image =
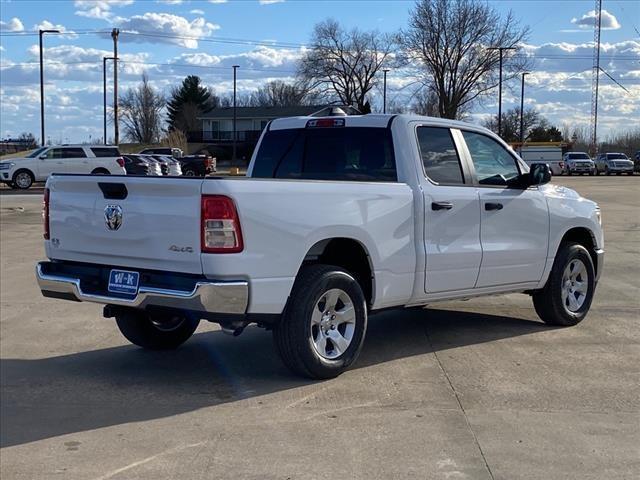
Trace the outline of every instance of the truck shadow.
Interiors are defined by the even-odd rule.
[[[235,339],[217,331],[197,334],[178,350],[167,352],[149,352],[130,345],[35,360],[3,359],[0,363],[1,393],[0,404],[1,448],[72,433],[171,416],[199,409],[308,385],[313,382],[292,376],[281,363],[274,350],[270,334],[256,328],[248,328],[240,339]],[[434,309],[422,310],[387,311],[371,317],[363,351],[354,369],[369,367],[388,361],[548,330],[542,323],[486,314]]]

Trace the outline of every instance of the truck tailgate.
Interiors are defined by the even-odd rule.
[[[57,175],[50,177],[47,185],[50,191],[50,239],[46,244],[48,258],[125,267],[202,274],[200,254],[200,217],[202,180],[195,178],[167,178],[108,176]],[[111,212],[111,226],[106,219]]]

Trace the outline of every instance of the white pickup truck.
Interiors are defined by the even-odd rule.
[[[282,361],[295,372],[316,379],[336,376],[355,361],[364,342],[368,314],[391,307],[414,307],[444,300],[517,292],[529,294],[541,319],[552,325],[575,325],[587,315],[603,265],[603,238],[599,206],[566,187],[548,184],[551,174],[546,164],[526,165],[500,138],[482,128],[459,122],[415,116],[369,115],[325,118],[301,117],[275,120],[266,126],[249,166],[247,178],[142,178],[120,176],[54,175],[47,182],[44,211],[46,253],[50,260],[37,264],[37,279],[44,296],[105,304],[104,316],[114,317],[123,335],[136,345],[153,349],[175,348],[191,336],[202,319],[219,323],[226,332],[238,334],[251,322],[272,330]]]

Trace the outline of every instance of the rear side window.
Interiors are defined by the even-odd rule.
[[[69,148],[68,147],[59,149],[59,158],[86,158],[85,152],[83,148]],[[58,158],[57,156],[53,158]]]
[[[460,160],[449,128],[433,127],[417,127],[417,134],[420,152],[426,175],[433,181],[439,184],[450,185],[460,185],[465,183]]]
[[[397,181],[397,176],[390,131],[382,128],[338,127],[336,128],[316,128],[275,130],[266,133],[257,153],[252,176],[258,178],[278,178],[355,181]]]
[[[96,157],[119,157],[120,155],[119,150],[116,148],[98,147],[92,147],[91,150]]]

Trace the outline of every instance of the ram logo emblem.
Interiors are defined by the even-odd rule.
[[[123,222],[123,211],[121,206],[117,205],[107,205],[104,211],[105,223],[108,229],[114,231],[118,230],[121,226]]]

